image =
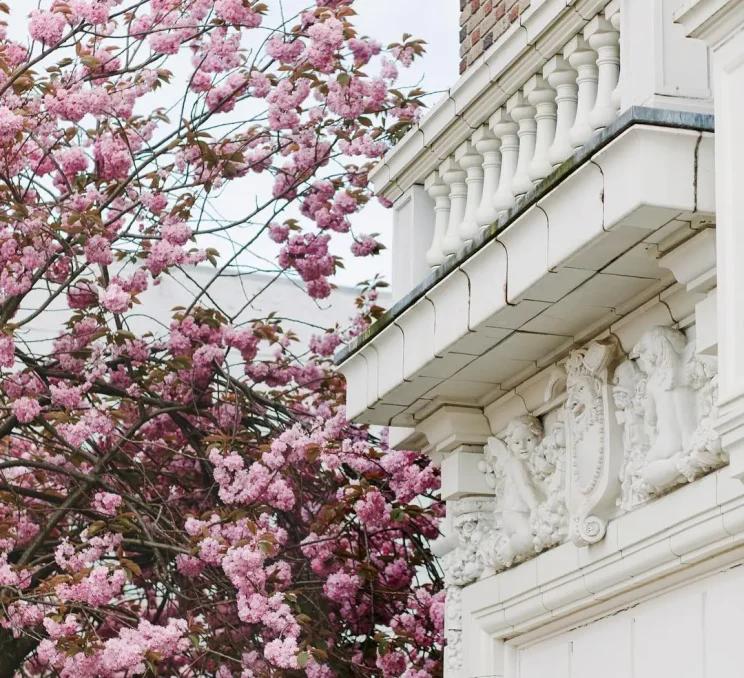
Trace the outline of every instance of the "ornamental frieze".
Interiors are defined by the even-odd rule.
[[[609,520],[727,463],[716,432],[717,373],[715,357],[696,355],[694,345],[682,331],[658,325],[647,330],[627,355],[613,336],[572,351],[558,367],[566,377],[550,383],[560,383],[563,391],[558,398],[553,390],[541,416],[525,415],[513,418],[499,435],[489,438],[480,466],[493,496],[457,500],[449,503],[458,547],[445,558],[448,588],[458,589],[482,577],[508,568],[568,540],[581,547],[602,540]]]

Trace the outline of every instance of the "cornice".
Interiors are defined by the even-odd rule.
[[[744,3],[740,0],[693,0],[681,8],[675,15],[675,22],[681,24],[689,37],[701,39],[715,49],[727,40],[731,35],[744,30]]]
[[[637,125],[648,125],[661,128],[682,129],[713,132],[713,120],[712,115],[643,107],[630,107],[613,124],[598,133],[535,188],[520,199],[516,206],[490,226],[482,230],[478,237],[456,255],[434,270],[418,285],[389,309],[369,328],[340,350],[335,357],[336,364],[343,364],[368,344],[438,284],[453,273],[466,261],[495,239],[511,224],[518,220],[532,206],[585,164],[595,154],[629,129]]]

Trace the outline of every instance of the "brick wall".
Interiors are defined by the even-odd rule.
[[[518,20],[519,16],[530,4],[530,0],[460,0],[460,69],[461,74],[508,29],[510,25]]]

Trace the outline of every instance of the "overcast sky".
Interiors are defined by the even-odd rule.
[[[358,23],[360,31],[376,38],[385,44],[395,41],[405,31],[427,41],[427,52],[422,59],[415,62],[409,71],[401,71],[401,84],[414,84],[420,81],[422,87],[429,92],[445,90],[452,86],[458,77],[459,49],[459,0],[357,0]],[[363,232],[380,232],[389,249],[380,256],[364,262],[361,266],[371,274],[381,270],[390,281],[392,211],[384,209],[374,200],[353,221],[354,229]],[[352,284],[368,276],[343,274],[343,282]],[[429,106],[441,98],[442,94],[435,94],[430,97]]]

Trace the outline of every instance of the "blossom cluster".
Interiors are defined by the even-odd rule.
[[[277,252],[272,273],[293,278],[314,300],[330,296],[340,259],[331,245],[339,234],[353,234],[352,256],[373,256],[383,247],[372,234],[353,233],[354,216],[371,197],[367,177],[374,163],[419,114],[419,94],[392,87],[399,71],[424,49],[414,39],[386,47],[355,31],[353,0],[317,0],[297,17],[282,21],[265,3],[247,0],[41,0],[29,14],[25,36],[0,23],[0,551],[0,662],[4,673],[47,678],[117,678],[144,675],[241,677],[358,675],[417,678],[440,676],[443,635],[441,578],[427,544],[439,534],[438,471],[423,454],[395,450],[344,415],[344,382],[329,360],[335,350],[379,317],[377,279],[363,289],[350,327],[319,328],[305,349],[276,316],[215,301],[211,284],[232,279],[232,251],[247,251],[261,237]],[[168,317],[148,317],[147,300],[166,276],[189,281],[211,264],[217,268],[186,306],[175,308]],[[215,217],[214,201],[231,183],[250,196],[241,219],[231,222]],[[231,243],[223,253],[211,246],[220,238]]]

